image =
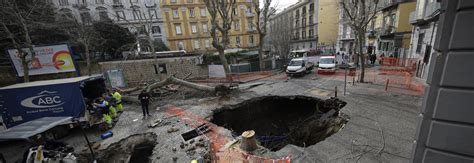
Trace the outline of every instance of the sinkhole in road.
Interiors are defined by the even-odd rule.
[[[157,135],[154,133],[143,133],[131,135],[107,146],[107,148],[95,150],[96,158],[98,159],[97,163],[119,162],[144,163],[151,162],[150,157],[153,153],[154,148],[157,143]],[[86,149],[85,153],[81,153],[78,158],[78,162],[93,162],[90,158],[90,153]]]
[[[334,98],[323,100],[317,98],[305,96],[263,96],[244,101],[236,105],[226,106],[215,110],[211,120],[215,124],[230,130],[234,135],[238,135],[247,130],[255,130],[257,139],[260,145],[272,151],[277,151],[289,144],[305,147],[316,144],[321,141],[340,130],[344,124],[348,122],[349,118],[348,116],[339,112],[340,109],[346,105],[346,102]]]

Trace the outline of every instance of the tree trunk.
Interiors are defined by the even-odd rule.
[[[264,44],[263,39],[265,36],[263,34],[259,34],[259,40],[260,38],[259,42],[260,40],[259,45],[259,51],[258,49],[259,61],[260,71],[264,71],[265,69],[265,65],[263,53],[263,46]]]
[[[89,48],[89,45],[88,44],[84,44],[85,48],[86,62],[87,72],[89,76],[92,74],[91,63]]]
[[[230,73],[229,65],[228,64],[227,60],[225,56],[224,49],[218,49],[219,57],[224,67],[224,68],[226,75]]]
[[[364,34],[363,32],[358,32],[359,34],[358,38],[359,40],[359,47],[360,61],[361,69],[360,78],[360,82],[363,83],[364,83],[365,69],[365,54],[363,52]]]
[[[155,89],[172,83],[182,85],[186,87],[194,89],[208,92],[212,92],[216,90],[214,89],[216,88],[205,85],[202,85],[190,82],[180,79],[179,79],[172,76],[162,81],[154,83],[146,87],[145,90],[146,92],[150,92]]]
[[[23,75],[24,73],[23,80],[25,83],[30,81],[29,76],[29,68],[28,63],[26,59],[26,55],[25,54],[21,54],[22,53],[20,48],[19,50],[18,48],[18,53],[19,51],[20,55],[22,55],[21,60],[22,65],[23,69]]]

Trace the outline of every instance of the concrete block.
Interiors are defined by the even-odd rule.
[[[428,137],[427,144],[428,147],[436,149],[441,149],[445,151],[450,151],[454,153],[458,153],[461,154],[474,156],[474,141],[472,140],[474,137],[474,126],[465,125],[461,124],[449,123],[445,122],[433,121],[430,128],[430,133]]]
[[[449,49],[468,49],[472,48],[472,44],[474,41],[474,30],[472,30],[472,27],[474,27],[474,21],[472,21],[474,16],[474,10],[467,10],[469,11],[464,11],[456,13],[452,34],[451,40],[450,44]]]
[[[470,88],[474,88],[474,61],[474,52],[453,52],[448,54],[446,60],[446,64],[443,71],[443,77],[440,84],[443,86],[465,87]],[[469,44],[472,44],[474,41],[474,36],[473,39]]]
[[[459,3],[457,9],[459,10],[463,9],[470,8],[474,7],[474,1],[472,0],[459,0]]]
[[[474,160],[474,159],[453,154],[442,152],[430,149],[426,149],[424,155],[423,163],[449,163],[447,162],[456,163],[472,163]]]
[[[433,116],[434,119],[439,119],[466,123],[470,123],[474,124],[474,117],[473,119],[474,111],[474,106],[472,102],[474,95],[474,91],[462,90],[457,90],[443,88],[439,90],[437,102]]]

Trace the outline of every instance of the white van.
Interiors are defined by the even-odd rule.
[[[318,73],[326,73],[324,72],[335,73],[336,71],[336,63],[337,65],[336,57],[334,56],[321,56],[318,62]]]

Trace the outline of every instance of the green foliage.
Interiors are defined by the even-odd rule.
[[[107,21],[99,21],[101,22],[97,22],[93,23],[93,29],[97,32],[97,36],[101,38],[100,42],[96,42],[95,44],[100,44],[101,46],[101,50],[111,55],[115,58],[119,57],[122,51],[126,51],[130,49],[129,48],[133,46],[136,41],[135,37],[134,36],[129,30],[111,22]]]

